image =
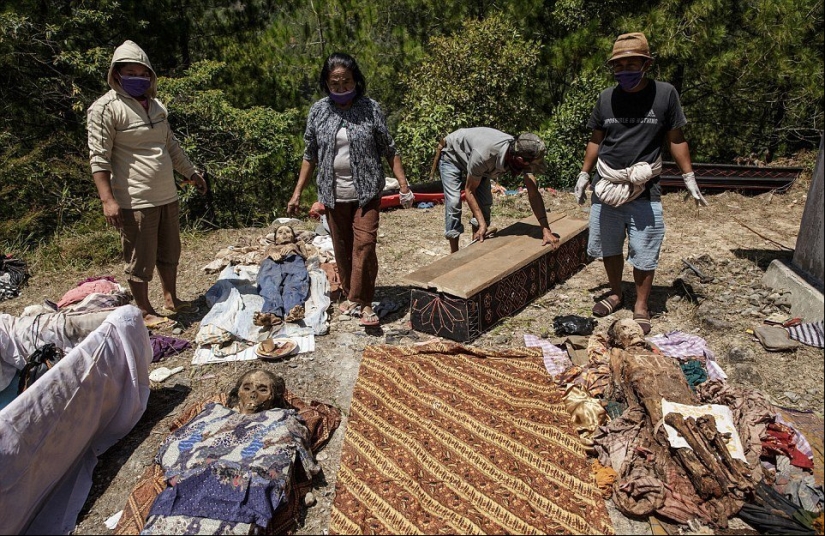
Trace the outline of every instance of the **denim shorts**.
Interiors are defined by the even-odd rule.
[[[442,157],[439,162],[439,171],[443,186],[445,210],[445,238],[457,238],[465,231],[461,220],[462,212],[461,189],[466,174],[453,164]],[[487,227],[491,224],[491,209],[493,201],[491,189],[491,180],[485,176],[474,191]],[[473,216],[470,221],[472,226],[478,226],[477,220]]]
[[[634,268],[645,271],[654,271],[658,266],[658,262],[665,231],[661,202],[647,199],[637,199],[616,208],[597,201],[593,195],[589,221],[590,225],[588,245],[588,255],[595,258],[601,258],[622,255],[626,236],[628,240],[628,251],[627,260]]]

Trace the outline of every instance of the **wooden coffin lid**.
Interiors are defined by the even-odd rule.
[[[461,298],[467,299],[533,261],[550,252],[549,248],[541,245],[541,229],[535,217],[531,216],[502,229],[492,238],[487,239],[483,242],[472,244],[407,275],[404,280],[409,286],[433,290]],[[586,229],[589,223],[585,220],[575,219],[561,214],[549,214],[550,229],[560,236],[560,246]]]

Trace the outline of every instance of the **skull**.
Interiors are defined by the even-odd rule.
[[[238,408],[240,413],[247,415],[274,408],[277,402],[282,399],[284,388],[282,379],[279,386],[275,384],[271,375],[261,370],[257,370],[248,373],[241,377],[238,383],[238,395],[239,401]]]
[[[281,226],[276,230],[275,237],[275,244],[280,245],[291,244],[296,242],[295,234],[293,230],[290,226]]]
[[[645,346],[644,333],[638,323],[631,319],[620,319],[612,323],[608,330],[608,338],[611,346],[627,349],[636,346]]]

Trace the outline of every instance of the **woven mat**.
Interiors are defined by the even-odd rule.
[[[614,534],[614,530],[584,452],[560,399],[561,395],[543,366],[541,348],[523,348],[494,353],[449,342],[407,347],[375,346],[365,348],[346,430],[329,533],[349,534],[364,533],[390,534],[555,533]]]

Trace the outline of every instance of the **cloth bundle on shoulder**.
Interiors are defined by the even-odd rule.
[[[18,386],[18,396],[28,388],[39,378],[56,365],[59,360],[63,358],[64,352],[52,343],[47,343],[36,349],[27,359],[27,363],[21,371]]]

